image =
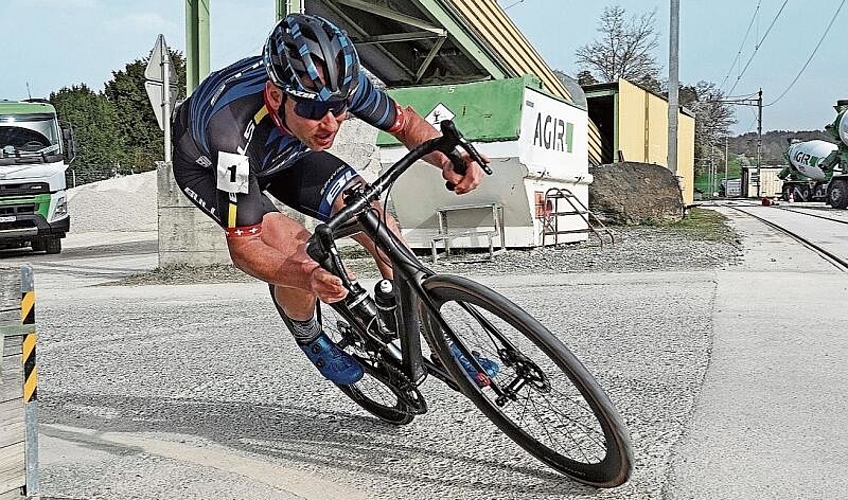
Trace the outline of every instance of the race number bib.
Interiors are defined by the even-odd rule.
[[[229,193],[248,193],[249,163],[249,159],[247,156],[224,152],[219,152],[218,156],[217,171],[217,189]]]

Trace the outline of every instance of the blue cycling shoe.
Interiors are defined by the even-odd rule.
[[[338,385],[351,385],[359,381],[364,375],[362,366],[352,356],[340,349],[323,331],[315,340],[300,346],[309,359],[318,369],[321,374],[327,379]]]
[[[454,355],[459,361],[461,365],[469,376],[477,383],[478,387],[486,387],[490,385],[491,379],[499,373],[500,367],[496,362],[481,356],[479,352],[472,351],[472,355],[476,358],[480,366],[484,369],[485,373],[478,372],[472,364],[462,353],[458,346],[454,343],[451,343],[451,350]]]

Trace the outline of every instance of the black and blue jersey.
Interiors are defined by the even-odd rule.
[[[262,191],[272,179],[312,152],[296,137],[281,126],[266,106],[264,94],[268,76],[260,56],[243,59],[223,69],[210,74],[175,112],[173,133],[174,141],[174,176],[188,197],[228,230],[258,225],[264,213]],[[364,72],[360,72],[358,84],[349,99],[348,110],[354,116],[382,130],[393,131],[398,127],[402,113],[394,101],[384,92],[373,85]],[[230,168],[233,179],[226,179]],[[245,174],[237,177],[237,171]]]

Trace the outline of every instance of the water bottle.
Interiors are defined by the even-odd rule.
[[[382,279],[375,285],[374,294],[376,304],[380,318],[384,324],[392,333],[396,333],[397,329],[397,323],[395,315],[396,305],[396,299],[394,291],[393,282],[388,279]]]

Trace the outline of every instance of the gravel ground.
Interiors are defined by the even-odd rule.
[[[441,256],[435,265],[429,264],[429,253],[421,257],[434,271],[460,274],[497,275],[547,273],[666,271],[683,271],[721,268],[738,264],[741,260],[741,245],[737,234],[728,229],[716,238],[705,238],[673,226],[614,227],[615,243],[600,246],[595,238],[586,242],[525,250],[511,250],[498,254],[490,262],[486,251],[452,255],[447,258]],[[255,279],[230,266],[212,266],[199,268],[184,266],[157,269],[151,272],[132,276],[109,284],[116,285],[175,284],[249,282]],[[360,278],[375,278],[377,273],[370,256],[358,247],[342,248],[345,264]]]

